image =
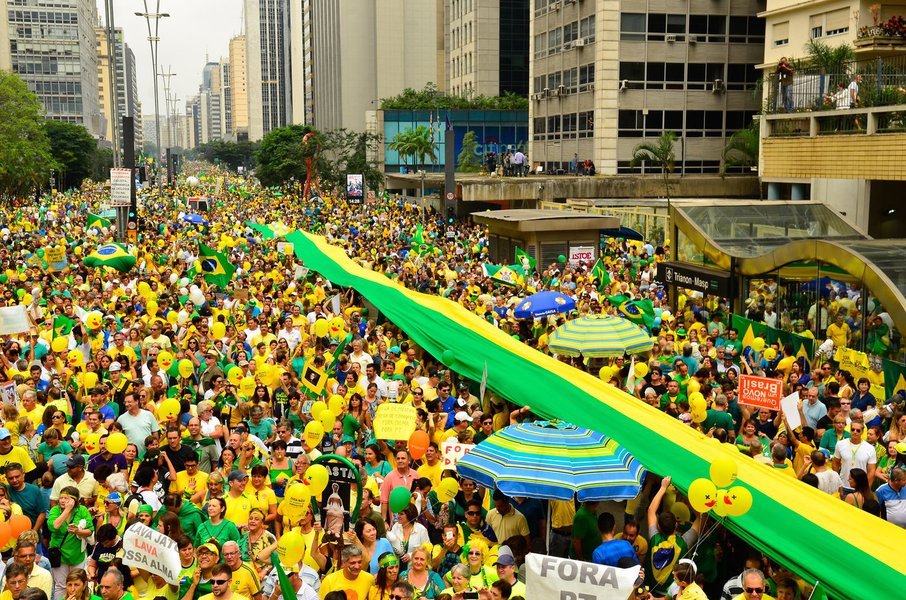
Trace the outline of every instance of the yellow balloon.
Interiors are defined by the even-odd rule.
[[[67,363],[71,366],[78,366],[84,364],[84,357],[81,351],[77,350],[70,350],[67,355]]]
[[[717,488],[711,480],[704,478],[700,478],[693,481],[689,488],[687,495],[693,508],[700,513],[706,513],[715,507],[717,499]]]
[[[128,439],[126,435],[120,432],[114,432],[109,435],[106,441],[106,447],[107,451],[116,454],[123,453],[128,444]]]
[[[345,399],[341,396],[335,394],[330,397],[328,403],[329,410],[335,415],[338,415],[342,412],[346,405]]]
[[[51,347],[54,352],[61,353],[67,350],[69,343],[68,338],[64,337],[57,337],[51,342]]]
[[[325,319],[317,319],[314,325],[315,333],[316,337],[322,338],[326,336],[328,332],[329,328],[329,322]]]
[[[707,419],[707,415],[706,411],[701,411],[692,409],[690,412],[692,419],[696,423],[701,423]]]
[[[322,410],[318,418],[325,430],[326,431],[332,431],[334,425],[336,421],[336,413],[332,412],[328,407],[328,409]]]
[[[138,284],[138,291],[140,295],[144,298],[149,297],[151,293],[151,289],[148,283],[143,281]]]
[[[715,515],[722,517],[728,516],[731,504],[727,494],[727,490],[722,489],[718,489],[714,506],[712,509]]]
[[[283,514],[293,521],[297,521],[301,519],[308,509],[310,502],[311,495],[304,484],[298,483],[289,486],[286,490],[284,498],[280,505]],[[289,533],[285,531],[284,536]]]
[[[753,498],[751,492],[746,488],[742,486],[733,486],[727,490],[726,497],[729,502],[727,509],[727,516],[740,517],[749,511],[753,502]]]
[[[161,351],[158,355],[157,360],[158,364],[164,371],[168,371],[172,365],[175,360],[175,356],[171,352],[167,351]]]
[[[239,387],[239,391],[241,395],[247,398],[251,397],[253,395],[256,385],[254,377],[248,376],[243,378],[240,382]]]
[[[226,333],[226,327],[223,322],[217,321],[212,325],[211,330],[212,334],[215,339],[220,339],[225,337]]]
[[[765,340],[759,337],[754,339],[751,346],[756,352],[760,352],[764,349],[765,345]]]
[[[325,402],[320,400],[314,402],[311,406],[310,413],[313,419],[318,419],[323,411],[327,409],[327,406]]]
[[[304,440],[309,448],[316,448],[322,441],[324,434],[324,429],[322,424],[318,420],[313,420],[306,425],[304,431]]]
[[[645,363],[636,363],[634,369],[635,378],[639,379],[643,378],[650,372],[649,366]]]
[[[691,399],[691,394],[700,393],[701,386],[698,380],[693,377],[688,380],[687,385],[687,393]]]
[[[83,377],[84,387],[85,390],[90,390],[97,386],[98,381],[98,377],[97,373],[93,372],[86,372]]]
[[[181,359],[178,364],[178,370],[180,377],[187,378],[191,377],[194,372],[194,366],[191,360],[187,359]]]
[[[100,329],[103,321],[103,315],[98,311],[92,311],[87,315],[86,319],[86,323],[89,329],[95,330]]]
[[[609,366],[603,366],[599,371],[599,378],[603,381],[608,382],[613,375],[613,368]]]
[[[31,294],[27,293],[22,296],[22,304],[26,305],[27,306],[32,304],[33,298]]]
[[[82,441],[83,442],[83,446],[89,455],[93,455],[97,453],[100,449],[100,434],[92,433],[85,435]]]
[[[329,473],[326,467],[320,464],[316,464],[309,467],[306,471],[303,477],[303,484],[307,485],[310,493],[316,497],[320,496],[326,488],[329,482]]]
[[[252,266],[250,262],[251,261],[244,261],[243,265],[243,269],[246,271],[250,271]]]
[[[724,488],[729,487],[734,483],[738,476],[738,470],[736,462],[729,458],[722,457],[713,461],[710,467],[709,473],[712,480],[716,486]]]
[[[448,502],[454,499],[460,490],[459,484],[456,478],[452,477],[447,477],[440,482],[437,491],[437,496],[440,502]]]
[[[180,402],[172,397],[161,402],[160,406],[158,408],[157,413],[159,421],[168,421],[176,418],[180,411]]]
[[[159,308],[158,303],[154,300],[149,300],[146,305],[147,310],[148,314],[152,316],[156,316]]]
[[[227,372],[227,378],[229,382],[235,386],[238,386],[241,382],[244,374],[241,368],[237,366],[231,366]]]
[[[287,567],[295,567],[303,557],[306,551],[305,540],[300,532],[296,530],[289,530],[282,535],[277,546],[277,553],[280,559],[281,563]],[[292,486],[296,488],[301,486]]]
[[[167,321],[171,324],[176,324],[178,320],[178,313],[175,311],[171,311],[167,313]]]

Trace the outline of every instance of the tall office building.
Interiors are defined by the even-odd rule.
[[[124,40],[122,28],[115,28],[114,42],[116,87],[117,93],[114,105],[113,88],[110,79],[107,32],[106,28],[100,27],[95,29],[98,60],[98,70],[97,68],[99,100],[105,120],[104,139],[112,145],[114,128],[113,119],[117,120],[121,149],[123,139],[121,130],[122,116],[134,117],[135,142],[137,147],[141,147],[140,141],[143,137],[141,130],[142,122],[138,99],[137,73],[134,53]]]
[[[593,161],[599,174],[661,172],[654,165],[630,166],[633,149],[640,141],[652,141],[664,131],[677,132],[675,173],[718,173],[726,141],[733,132],[746,128],[760,107],[753,94],[761,76],[757,68],[764,51],[764,21],[756,15],[764,6],[764,0],[689,0],[681,3],[670,0],[533,0],[531,23],[530,74],[532,84],[530,106],[530,160],[550,170],[567,169],[574,158]]]
[[[232,38],[229,44],[230,79],[231,99],[231,111],[232,130],[236,139],[248,138],[249,120],[249,108],[247,78],[246,38],[243,34]]]
[[[527,97],[529,85],[529,24],[530,0],[446,0],[447,26],[448,37],[446,42],[448,91],[452,94],[463,96],[475,95],[496,96],[511,93]]]
[[[219,71],[220,75],[220,84],[219,107],[221,122],[221,135],[222,139],[232,140],[235,139],[233,130],[232,115],[232,78],[231,65],[229,60],[221,59]]]
[[[249,114],[249,140],[258,140],[274,128],[285,126],[291,122],[290,38],[290,0],[245,0],[247,75]]]
[[[22,78],[42,102],[47,118],[83,124],[94,137],[103,135],[104,121],[99,101],[98,84],[98,64],[95,29],[99,21],[95,0],[16,0],[4,4],[8,19],[9,49],[11,70]]]
[[[11,71],[11,61],[9,37],[8,11],[5,3],[0,3],[0,70]]]
[[[376,109],[381,98],[396,95],[408,87],[419,89],[432,81],[444,90],[444,49],[443,0],[319,0],[308,5],[311,43],[311,67],[304,91],[312,96],[312,123],[320,130],[343,128],[355,131],[366,131],[365,113]],[[304,76],[305,62],[300,66],[293,65],[293,77]],[[306,39],[308,32],[293,30],[292,40]]]
[[[313,124],[314,109],[312,92],[313,70],[313,43],[311,0],[291,0],[290,5],[290,50],[291,74],[292,124]]]

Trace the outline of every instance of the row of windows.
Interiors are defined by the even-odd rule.
[[[81,75],[81,67],[78,61],[58,61],[47,58],[20,56],[13,57],[13,72],[26,75]]]
[[[561,115],[553,115],[545,117],[534,117],[533,122],[533,140],[549,140],[587,138],[593,137],[594,123],[594,111],[583,111],[576,113],[569,113]]]
[[[69,27],[57,25],[18,25],[16,28],[16,37],[23,39],[56,40],[78,40],[79,29],[75,27]]]
[[[626,82],[626,89],[713,90],[715,85],[719,85],[721,90],[754,90],[762,75],[753,64],[731,63],[726,65],[722,63],[702,63],[620,62],[619,79]]]
[[[551,73],[550,73],[533,78],[533,93],[539,93],[546,89],[554,91],[561,85],[565,87],[567,92],[574,93],[588,90],[595,81],[595,66],[593,62],[585,65]]]
[[[752,111],[720,111],[690,110],[686,111],[676,110],[648,110],[619,110],[618,115],[618,137],[658,137],[664,130],[676,132],[679,137],[721,137],[748,127],[756,113]]]
[[[544,33],[540,33],[534,37],[534,54],[535,58],[556,54],[570,49],[580,42],[588,45],[595,41],[595,16],[593,15],[567,24],[562,27],[556,27]]]
[[[81,83],[74,81],[29,81],[28,86],[31,91],[39,95],[66,95],[81,96]]]
[[[72,24],[78,24],[78,15],[74,12],[60,12],[28,11],[14,10],[9,12],[9,21],[13,23],[21,22],[22,23],[41,23]]]
[[[720,160],[677,160],[674,164],[674,174],[697,174],[720,173]],[[659,166],[644,163],[634,166],[631,165],[631,161],[617,161],[617,174],[649,174],[662,172]],[[726,173],[746,173],[750,167],[726,166]]]
[[[742,16],[648,13],[621,13],[621,41],[665,41],[667,35],[672,35],[676,41],[684,41],[687,33],[696,36],[697,41],[723,43],[728,41],[732,43],[763,43],[765,34],[765,21],[757,16]]]

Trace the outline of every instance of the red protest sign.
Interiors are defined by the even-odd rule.
[[[783,385],[781,380],[748,375],[740,375],[739,380],[738,403],[746,405],[778,411],[780,410],[780,403],[784,396],[783,391]]]

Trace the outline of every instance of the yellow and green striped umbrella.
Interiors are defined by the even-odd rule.
[[[650,351],[653,343],[651,337],[640,327],[623,318],[606,315],[589,315],[584,317],[570,321],[559,327],[550,335],[548,345],[552,353],[568,356],[605,357],[623,356],[625,354],[635,354]]]

